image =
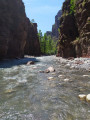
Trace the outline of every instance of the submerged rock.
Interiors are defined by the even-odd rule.
[[[11,89],[7,89],[5,92],[6,94],[15,92],[15,90]]]
[[[48,80],[52,80],[54,78],[52,77],[48,77]]]
[[[70,80],[67,78],[63,80],[66,82],[68,82]]]
[[[27,65],[31,65],[35,63],[34,61],[29,61],[28,60]]]
[[[65,76],[64,75],[60,75],[57,77],[61,78]]]
[[[37,69],[36,65],[34,68],[33,66],[33,69]]]
[[[48,69],[43,72],[45,73],[49,73],[50,71]]]
[[[57,73],[52,73],[50,74],[55,75]]]
[[[40,71],[42,70],[38,71],[41,73],[44,73],[46,71]]]

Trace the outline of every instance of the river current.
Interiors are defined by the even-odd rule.
[[[84,70],[75,69],[71,69],[67,67],[65,67],[65,63],[60,64],[59,59],[54,56],[46,56],[44,57],[37,57],[38,62],[37,62],[33,65],[29,65],[23,64],[22,60],[16,60],[14,63],[10,61],[11,62],[5,63],[5,65],[3,61],[0,70],[0,120],[90,120],[90,103],[89,103],[85,101],[81,101],[78,97],[79,94],[86,94],[86,95],[90,93],[90,77],[83,77],[84,74],[89,75],[90,73]],[[41,73],[38,71],[47,69],[50,65],[54,67],[56,71],[53,73]],[[48,81],[48,77],[53,77],[53,79],[49,80]]]

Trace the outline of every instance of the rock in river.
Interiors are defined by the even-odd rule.
[[[89,93],[86,97],[86,101],[89,102],[90,102],[90,95]]]
[[[65,81],[63,82],[68,82],[70,80],[67,78],[63,80]]]
[[[48,80],[52,80],[54,78],[52,77],[48,77]]]
[[[27,64],[28,65],[34,64],[34,61],[28,61]]]
[[[49,68],[45,70],[46,73],[53,72],[55,72],[55,69],[54,68],[50,66]]]
[[[86,95],[82,94],[81,93],[78,97],[81,99],[79,100],[85,100],[86,99]]]

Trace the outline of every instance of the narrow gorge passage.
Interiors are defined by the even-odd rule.
[[[90,118],[90,105],[89,103],[85,101],[81,101],[78,97],[78,95],[83,93],[86,94],[90,93],[90,76],[89,72],[83,69],[75,68],[70,68],[67,66],[68,62],[68,60],[63,60],[54,56],[47,56],[45,57],[39,57],[35,58],[40,62],[37,62],[33,65],[28,66],[24,65],[14,66],[10,68],[4,68],[0,69],[0,120],[29,120],[89,120]],[[54,67],[56,71],[53,73],[40,73],[39,71],[47,69],[50,65]],[[53,79],[49,80],[48,81],[48,77],[53,77]],[[83,75],[89,75],[85,77]]]
[[[0,120],[90,120],[90,0],[29,0],[0,0]]]

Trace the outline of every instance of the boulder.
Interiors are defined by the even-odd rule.
[[[42,70],[38,71],[41,73],[44,73],[46,71],[40,71]]]
[[[33,61],[29,61],[28,60],[27,65],[32,65],[36,63]]]
[[[90,95],[89,93],[86,97],[86,101],[89,102],[90,102]]]
[[[81,94],[78,96],[80,99],[81,100],[86,100],[86,95],[85,94]]]
[[[55,69],[53,67],[49,67],[46,71],[45,69],[46,73],[52,72],[55,72]]]

